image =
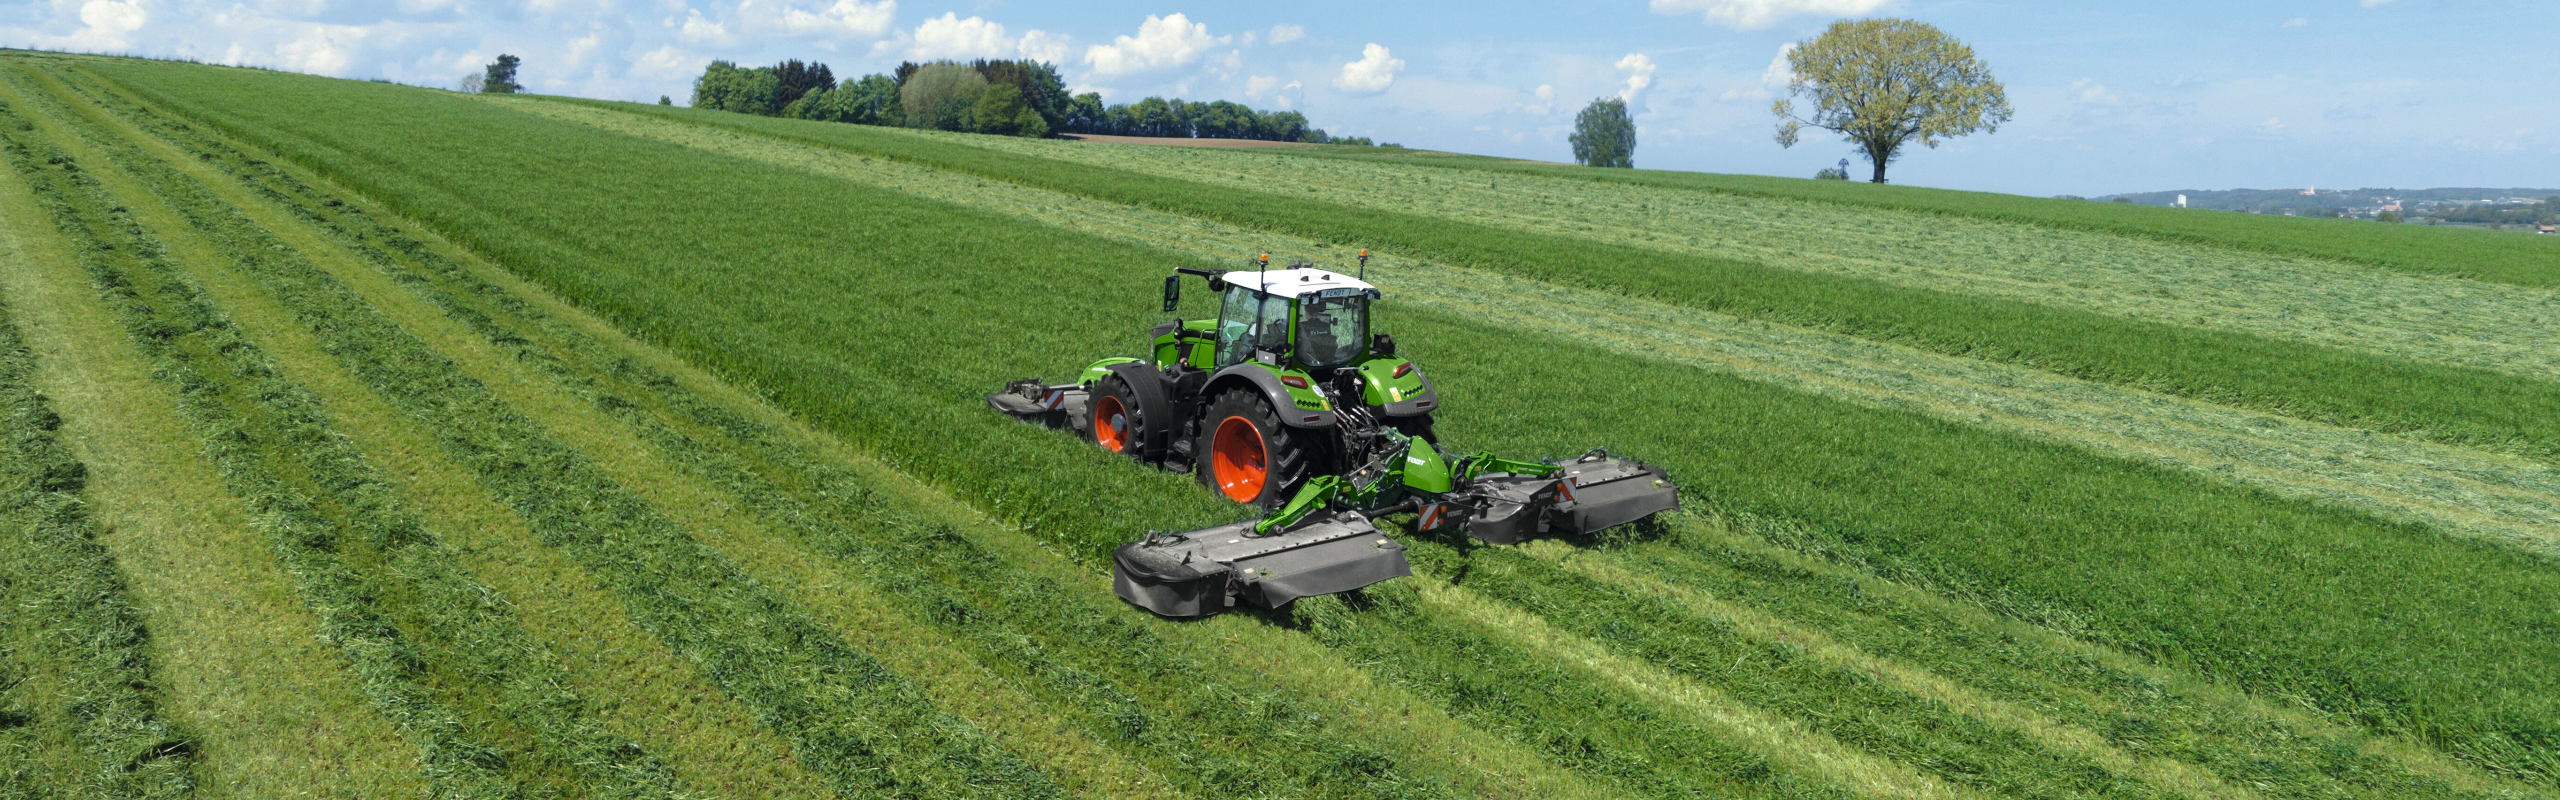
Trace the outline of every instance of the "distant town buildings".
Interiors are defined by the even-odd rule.
[[[2185,208],[2189,207],[2188,199],[2185,194],[2178,194],[2172,207]]]
[[[2551,235],[2560,234],[2560,226],[2548,225],[2540,225],[2536,234],[2543,235]]]

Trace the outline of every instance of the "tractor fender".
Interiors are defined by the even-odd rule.
[[[1439,410],[1439,405],[1436,386],[1426,374],[1417,369],[1417,377],[1421,379],[1422,388],[1419,392],[1405,396],[1403,400],[1385,404],[1382,409],[1387,417],[1408,417],[1426,415]]]
[[[1336,425],[1337,417],[1335,411],[1300,408],[1289,391],[1272,372],[1253,363],[1241,363],[1224,368],[1213,375],[1204,390],[1203,398],[1214,397],[1233,386],[1250,386],[1263,393],[1265,397],[1279,413],[1283,423],[1294,428],[1329,428]]]

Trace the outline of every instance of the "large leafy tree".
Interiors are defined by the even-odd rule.
[[[1632,154],[1636,145],[1636,130],[1624,100],[1617,97],[1597,98],[1578,114],[1574,132],[1568,137],[1576,160],[1584,165],[1599,167],[1632,168]]]
[[[1824,33],[1793,48],[1786,57],[1793,73],[1788,98],[1777,100],[1772,110],[1780,119],[1776,139],[1782,146],[1793,147],[1806,126],[1837,132],[1873,164],[1873,183],[1886,183],[1886,168],[1913,140],[1932,149],[1947,139],[1980,131],[1993,132],[2013,114],[2002,87],[1969,47],[1930,25],[1900,18],[1837,21]],[[1805,113],[1798,115],[1797,99],[1805,100]]]

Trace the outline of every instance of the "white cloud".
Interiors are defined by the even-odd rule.
[[[1015,54],[1020,43],[1007,35],[1002,25],[976,16],[963,19],[949,11],[940,17],[927,19],[918,25],[906,50],[908,57],[917,60],[932,59],[998,58]]]
[[[1768,99],[1777,91],[1783,90],[1791,84],[1794,77],[1789,59],[1797,44],[1793,42],[1781,44],[1772,60],[1765,68],[1756,86],[1728,90],[1720,98],[1727,102],[1746,99]]]
[[[2311,23],[2307,18],[2301,17],[2297,17],[2286,20],[2280,27],[2288,29],[2308,27]]]
[[[2071,87],[2079,92],[2078,97],[2081,103],[2100,105],[2120,105],[2124,99],[2093,79],[2084,78],[2073,82]]]
[[[744,0],[737,8],[736,16],[754,30],[773,31],[794,36],[846,36],[866,39],[878,37],[890,31],[895,11],[895,0],[866,3],[855,0],[840,0],[822,9],[811,11],[789,1]]]
[[[1625,85],[1618,96],[1626,103],[1633,104],[1637,95],[1651,84],[1657,67],[1648,57],[1640,53],[1631,53],[1618,61],[1615,66],[1619,70],[1627,74]]]
[[[1109,45],[1094,45],[1088,48],[1084,59],[1098,75],[1113,76],[1186,65],[1195,61],[1208,49],[1228,41],[1225,37],[1211,37],[1205,23],[1192,23],[1184,14],[1176,13],[1166,17],[1148,16],[1135,37],[1120,35]]]
[[[1246,84],[1246,93],[1249,98],[1259,98],[1265,93],[1276,87],[1279,83],[1277,77],[1257,75],[1249,78]]]
[[[1803,15],[1854,16],[1866,14],[1891,4],[1896,0],[1650,0],[1649,8],[1657,14],[1676,15],[1699,13],[1710,23],[1741,29],[1760,28],[1791,17]]]
[[[1072,51],[1072,40],[1064,34],[1053,34],[1037,30],[1032,30],[1024,33],[1019,42],[1018,51],[1023,57],[1036,61],[1052,64],[1064,62]]]
[[[1361,60],[1346,63],[1332,84],[1335,89],[1355,93],[1374,93],[1384,91],[1404,68],[1406,62],[1392,57],[1389,49],[1375,43],[1365,45]]]
[[[1536,98],[1543,101],[1550,101],[1554,99],[1555,95],[1555,88],[1551,85],[1542,85],[1536,88],[1533,93]]]
[[[678,28],[678,40],[687,44],[701,45],[705,44],[725,46],[733,43],[733,39],[727,32],[725,23],[712,21],[703,16],[699,10],[688,9],[688,17]],[[671,19],[668,24],[674,25]]]
[[[2364,8],[2373,8],[2389,4],[2394,0],[2361,0],[2360,6]]]
[[[2280,118],[2272,115],[2265,121],[2256,126],[2259,133],[2270,136],[2281,134],[2285,127]]]
[[[1267,38],[1268,42],[1275,45],[1282,44],[1303,39],[1305,35],[1304,26],[1292,24],[1276,24],[1270,29]]]
[[[635,59],[631,70],[634,75],[662,80],[689,79],[700,74],[703,68],[711,59],[690,54],[672,44],[641,55]]]

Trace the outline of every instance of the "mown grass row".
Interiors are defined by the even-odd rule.
[[[2399,273],[2358,265],[2167,241],[1941,215],[1895,213],[1857,207],[1521,175],[1474,174],[1386,163],[1293,159],[1229,149],[1091,145],[1013,138],[974,137],[971,146],[1246,190],[1294,194],[1334,203],[1596,242],[1878,280],[1888,284],[2079,310],[2182,327],[2211,328],[2407,360],[2538,377],[2560,372],[2560,331],[2549,324],[2557,297],[2548,289]],[[665,120],[550,102],[539,106],[664,125]]]
[[[155,302],[183,317],[202,320],[220,364],[187,350],[170,350],[163,356],[196,356],[189,368],[250,401],[230,403],[237,434],[225,432],[238,448],[244,474],[257,469],[252,459],[265,457],[268,478],[242,477],[265,484],[259,491],[309,502],[293,546],[314,548],[327,556],[292,553],[287,562],[336,558],[326,569],[342,602],[367,604],[372,636],[395,663],[453,712],[453,720],[427,718],[417,723],[431,728],[464,728],[483,738],[488,751],[465,754],[473,763],[498,764],[513,792],[529,784],[601,796],[664,796],[681,790],[665,764],[595,721],[553,654],[524,631],[502,597],[458,566],[454,554],[382,472],[332,427],[316,395],[282,378],[277,364],[253,345],[168,263],[169,253],[130,220],[126,231],[164,292]],[[177,207],[198,228],[209,227],[203,200],[151,157],[51,94],[35,95],[64,124],[164,198],[186,197]],[[13,79],[20,92],[48,89]]]
[[[1582,286],[1977,358],[2021,364],[2059,373],[2332,423],[2414,435],[2452,443],[2518,449],[2547,457],[2560,455],[2560,383],[2480,369],[2431,364],[2234,332],[2122,319],[2087,311],[1899,286],[1867,278],[1792,271],[1741,260],[1660,251],[1143,174],[970,146],[952,137],[929,137],[859,126],[795,124],[789,119],[548,98],[785,138],[1041,188],[1295,235],[1349,247],[1372,247],[1546,281]]]
[[[162,712],[162,696],[151,667],[150,635],[110,552],[96,540],[100,530],[81,499],[88,475],[59,432],[62,421],[35,385],[35,356],[25,346],[7,298],[0,298],[0,606],[8,610],[0,616],[0,797],[76,796],[178,798],[194,793],[193,744]]]
[[[329,436],[312,397],[282,379],[275,366],[221,317],[179,273],[158,241],[71,156],[39,140],[15,108],[0,108],[0,124],[17,129],[7,134],[10,163],[26,179],[61,231],[75,243],[79,260],[140,349],[154,361],[155,372],[177,395],[181,414],[200,436],[227,489],[244,502],[300,597],[320,619],[320,635],[343,657],[374,706],[420,749],[422,768],[443,792],[459,796],[499,796],[504,793],[506,761],[500,752],[463,724],[457,711],[437,692],[422,653],[385,615],[380,589],[340,548],[351,544],[350,510],[325,491],[314,497],[308,490],[323,487],[308,464],[290,463],[289,444],[309,444]]]
[[[1160,769],[1197,780],[1203,793],[1231,792],[1241,784],[1277,788],[1298,783],[1315,796],[1441,794],[1434,780],[1412,780],[1441,769],[1432,764],[1400,765],[1390,755],[1304,710],[1310,698],[1237,680],[1235,664],[1221,664],[1196,637],[1158,630],[1100,592],[1053,586],[1036,574],[1004,566],[1002,558],[950,525],[890,511],[843,473],[777,439],[775,434],[702,402],[663,379],[634,369],[555,325],[544,325],[502,294],[366,215],[345,210],[330,221],[334,198],[269,189],[312,218],[363,230],[341,241],[384,243],[442,284],[433,297],[488,338],[573,384],[619,383],[626,391],[590,397],[639,429],[679,462],[744,498],[748,505],[893,590],[892,596],[1068,709],[1083,710],[1086,725],[1144,759],[1176,761]],[[1631,790],[1674,797],[1715,786],[1690,769],[1646,764],[1723,748],[1719,761],[1750,764],[1739,775],[1771,778],[1771,769],[1753,756],[1639,714],[1585,727],[1584,742],[1561,754],[1585,762],[1597,751],[1626,763],[1603,772]],[[1556,711],[1522,709],[1495,716],[1507,726],[1542,731],[1528,739],[1549,750],[1562,724]],[[1367,656],[1413,666],[1431,663],[1415,652],[1413,632],[1392,633]],[[743,460],[691,438],[621,398],[636,397],[684,421],[693,433],[754,454]],[[581,371],[494,320],[511,316],[581,363]],[[1517,653],[1462,653],[1482,662],[1523,663]],[[249,167],[263,184],[291,181],[271,168]],[[1641,708],[1618,696],[1607,700],[1616,707]],[[1648,739],[1632,750],[1618,743]],[[1556,708],[1578,708],[1570,697]]]
[[[360,298],[167,165],[129,164],[241,268],[300,316],[342,365],[422,423],[530,522],[548,543],[562,547],[625,598],[644,625],[701,666],[713,681],[756,708],[762,721],[797,740],[799,756],[846,793],[893,791],[923,796],[992,793],[997,796],[1050,796],[1056,789],[1047,779],[964,723],[940,712],[903,681],[713,554],[587,462],[498,401],[447,361],[367,307]]]
[[[1516,453],[1571,452],[1598,443],[1664,463],[1714,505],[1797,523],[1791,544],[2181,664],[2266,694],[2291,694],[2349,720],[2423,737],[2491,768],[2532,775],[2553,741],[2548,642],[2517,635],[2545,619],[2554,578],[2515,554],[2148,468],[1900,414],[1852,408],[1718,376],[1664,372],[1642,362],[1464,319],[1401,309],[1397,325],[1452,393],[1451,434]],[[445,97],[263,75],[252,92],[212,71],[182,74],[119,66],[111,73],[178,107],[287,153],[643,334],[739,380],[909,470],[1093,558],[1138,530],[1206,523],[1185,480],[1114,468],[1063,438],[989,419],[976,396],[1010,376],[1066,373],[1088,356],[1121,351],[1153,316],[1142,302],[1169,258],[951,209],[891,202],[805,175],[582,132]],[[1594,375],[1609,375],[1610,396],[1584,393]],[[528,186],[521,174],[562,176]]]
[[[2003,194],[1849,182],[1651,170],[1609,170],[1442,153],[1327,148],[1275,150],[1274,158],[1319,158],[1417,165],[1478,172],[1541,175],[1608,184],[1652,186],[1749,197],[1767,197],[2018,222],[2365,264],[2416,274],[2451,275],[2524,286],[2560,286],[2560,246],[2531,237],[2427,226],[2373,224],[2362,221],[2280,217],[2028,197]]]
[[[2459,796],[2475,792],[2439,769],[2406,762],[2393,750],[2367,750],[2365,733],[2290,716],[2290,709],[2233,701],[2226,689],[2020,626],[1986,619],[1977,609],[1892,587],[1716,527],[1683,525],[1659,541],[1621,543],[1602,553],[1511,552],[1474,554],[1479,563],[1500,563],[1527,574],[1524,583],[1567,581],[1568,574],[1604,581],[1593,588],[1657,607],[1652,617],[1691,626],[1709,620],[1749,628],[1751,616],[1780,620],[1780,637],[1801,645],[1828,636],[1861,652],[1923,669],[1991,697],[2084,727],[2136,758],[2166,757],[2199,766],[2233,784],[2248,786],[2273,797],[2378,797]],[[1642,574],[1648,587],[1609,579],[1620,571]],[[1583,559],[1607,568],[1584,569]]]

